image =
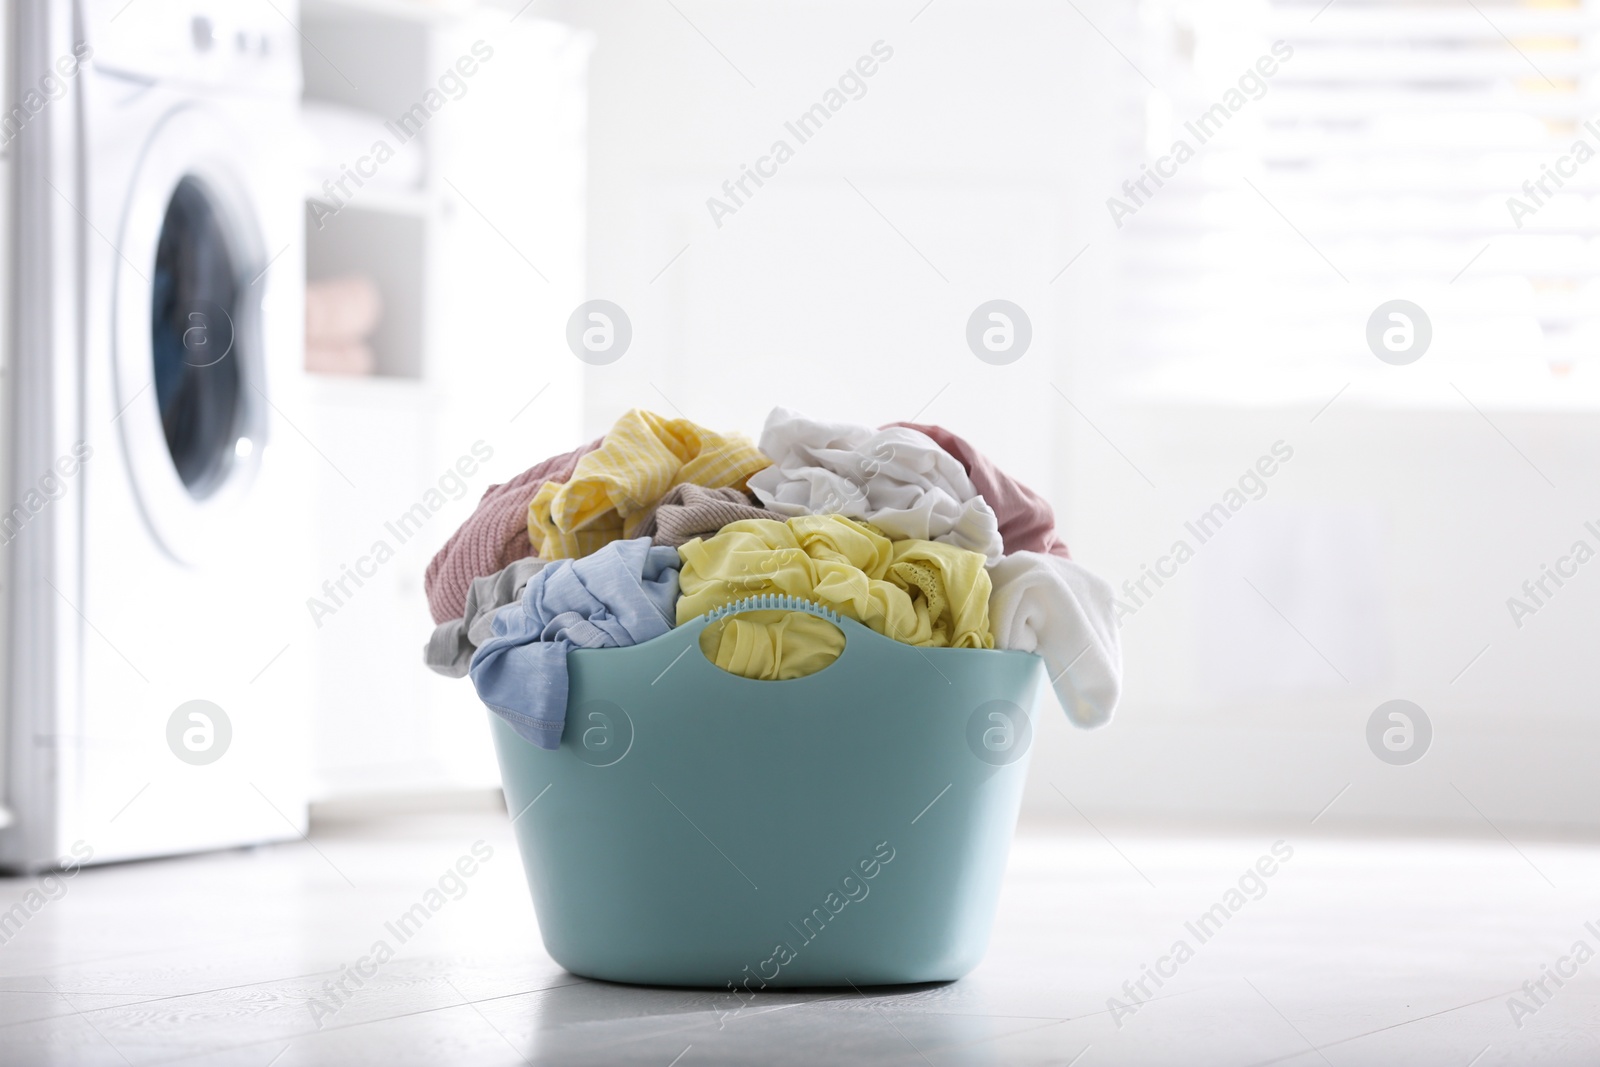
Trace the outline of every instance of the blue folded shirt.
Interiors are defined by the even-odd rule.
[[[531,577],[520,599],[497,610],[491,623],[492,637],[475,651],[468,670],[480,699],[534,745],[551,750],[558,748],[565,720],[568,691],[567,652],[572,649],[632,646],[664,634],[674,626],[680,562],[676,548],[652,546],[649,537],[611,542],[589,557],[554,561]]]

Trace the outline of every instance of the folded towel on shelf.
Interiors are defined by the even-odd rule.
[[[527,535],[537,554],[548,559],[583,557],[618,539],[634,539],[662,497],[677,484],[690,483],[709,488],[744,488],[747,477],[771,462],[741,435],[716,433],[684,419],[669,419],[637,408],[623,415],[608,431],[599,449],[583,457],[564,484],[546,484],[528,504]]]
[[[676,617],[679,625],[710,610],[760,593],[784,593],[819,603],[903,643],[935,647],[993,648],[989,617],[990,580],[983,555],[946,544],[916,539],[892,541],[868,526],[835,514],[798,516],[784,521],[759,519],[735,521],[710,538],[693,540],[678,548],[682,561]]]
[[[579,559],[553,561],[532,574],[519,599],[499,609],[492,618],[491,634],[470,660],[469,672],[480,699],[534,745],[551,750],[558,748],[565,720],[568,691],[567,654],[571,649],[625,647],[665,634],[674,625],[674,607],[679,591],[679,557],[676,549],[652,546],[646,538],[610,542],[591,555]]]
[[[1005,554],[1024,551],[1038,552],[1069,557],[1067,546],[1056,533],[1055,516],[1048,502],[1032,489],[1008,475],[961,437],[940,426],[898,421],[887,425],[915,430],[926,435],[963,465],[977,491],[995,512]]]
[[[873,524],[892,538],[925,540],[946,543],[983,554],[991,563],[1003,554],[996,514],[979,493],[960,462],[921,431],[899,427],[875,431],[869,427],[812,420],[780,407],[770,413],[760,440],[761,450],[772,459],[772,466],[749,477],[750,492],[770,510],[784,517],[812,514],[839,514]]]
[[[994,629],[995,648],[1040,654],[1063,709],[1077,726],[1094,727],[1110,719],[1120,695],[1121,653],[1110,585],[1075,562],[1056,555],[1022,552],[1006,556],[988,571],[994,587],[989,602],[989,617]]]
[[[377,327],[382,315],[382,300],[380,291],[374,279],[362,274],[350,274],[330,278],[308,281],[305,288],[305,331],[307,344],[337,345],[366,341]]]
[[[466,597],[473,579],[497,573],[513,561],[535,554],[527,533],[528,503],[547,482],[565,482],[582,457],[601,446],[601,438],[573,450],[542,461],[507,482],[488,488],[471,516],[456,530],[431,560],[424,575],[424,585],[433,621],[437,624],[465,615]]]
[[[473,653],[492,636],[492,616],[499,608],[520,598],[529,579],[546,565],[546,561],[533,558],[516,560],[495,574],[473,578],[466,596],[463,617],[449,620],[437,626],[424,649],[424,662],[430,669],[444,676],[457,678],[466,676]]]
[[[749,518],[772,518],[771,513],[755,504],[752,498],[742,490],[730,487],[713,489],[689,483],[674,486],[659,502],[653,512],[640,523],[637,533],[651,538],[654,544],[676,547],[696,537],[710,536],[732,522]]]

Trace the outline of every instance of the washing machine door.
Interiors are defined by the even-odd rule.
[[[119,427],[130,475],[145,519],[165,550],[182,562],[195,563],[227,548],[228,523],[249,491],[263,452],[270,402],[263,366],[262,277],[271,259],[262,239],[247,139],[199,106],[173,110],[157,125],[143,151],[128,193],[115,267],[113,346]]]

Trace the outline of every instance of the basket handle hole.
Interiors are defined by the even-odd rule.
[[[718,619],[706,625],[699,637],[699,646],[708,661],[720,669],[742,677],[763,681],[792,680],[818,673],[832,664],[844,651],[846,640],[844,631],[827,619],[802,611],[777,609],[745,611]]]

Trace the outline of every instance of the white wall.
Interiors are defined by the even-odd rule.
[[[1479,414],[1460,408],[1380,410],[1340,400],[1313,423],[1316,405],[1258,410],[1149,408],[1110,413],[1100,424],[1157,483],[1152,491],[1112,454],[1079,464],[1077,548],[1118,584],[1141,573],[1277,439],[1291,443],[1296,454],[1271,480],[1265,497],[1246,506],[1123,627],[1128,687],[1117,723],[1095,734],[1049,732],[1039,753],[1060,772],[1059,784],[1080,804],[1134,815],[1310,818],[1349,784],[1327,818],[1440,821],[1492,833],[1473,805],[1497,824],[1593,825],[1592,768],[1599,753],[1591,697],[1598,679],[1588,646],[1600,600],[1600,571],[1583,571],[1519,629],[1504,602],[1581,536],[1583,521],[1600,516],[1591,474],[1600,425],[1592,415],[1486,411],[1556,485],[1553,490]],[[1411,767],[1385,766],[1366,749],[1365,722],[1378,704],[1395,697],[1411,700],[1426,710],[1436,731],[1431,751]],[[1297,634],[1262,597],[1293,621]]]
[[[586,410],[591,429],[600,430],[628,406],[678,407],[699,421],[754,431],[775,402],[827,417],[874,422],[917,416],[962,428],[1020,475],[1048,486],[1060,454],[1053,431],[1061,408],[1045,383],[1067,380],[1098,294],[1089,258],[1074,268],[1077,286],[1049,282],[1081,246],[1106,127],[1120,113],[1114,94],[1083,107],[1082,85],[1109,82],[1108,54],[1071,28],[1072,12],[1045,5],[934,5],[911,23],[916,6],[780,4],[753,21],[740,4],[695,4],[684,12],[755,85],[753,89],[669,5],[615,4],[572,11],[592,23],[598,37],[591,77],[590,290],[628,307],[636,328],[635,347],[624,360],[589,374]],[[783,124],[820,99],[846,69],[880,40],[894,49],[859,100],[852,100],[734,215],[715,225],[705,202],[785,133]],[[975,305],[994,296],[1014,300],[1030,311],[1036,331],[1033,352],[1010,368],[986,367],[965,348],[964,323]]]

